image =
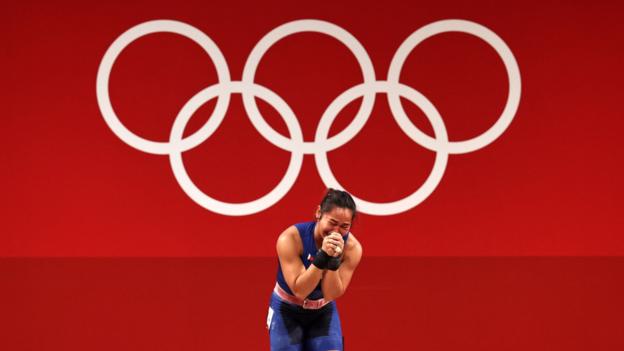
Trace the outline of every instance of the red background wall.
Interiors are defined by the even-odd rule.
[[[450,156],[444,177],[432,195],[416,208],[394,216],[360,216],[353,230],[365,247],[365,258],[348,295],[340,302],[351,349],[389,348],[458,349],[620,349],[622,277],[624,273],[621,204],[623,188],[621,90],[624,34],[620,2],[538,2],[442,1],[430,3],[345,1],[338,4],[263,3],[179,1],[82,3],[79,1],[7,3],[0,15],[6,27],[2,34],[2,123],[0,241],[0,269],[4,283],[1,294],[6,349],[191,349],[230,345],[233,349],[267,348],[262,323],[274,272],[274,242],[279,232],[292,223],[310,219],[325,188],[309,155],[293,187],[277,205],[257,214],[240,217],[221,216],[201,208],[186,196],[173,177],[167,157],[146,154],[124,144],[104,123],[95,97],[95,78],[101,58],[113,40],[130,27],[152,19],[174,19],[191,24],[209,35],[223,52],[234,80],[239,80],[249,52],[265,34],[282,23],[303,18],[323,19],[345,28],[361,42],[373,62],[378,80],[385,79],[390,60],[403,40],[419,27],[440,19],[461,18],[485,25],[504,39],[518,60],[523,84],[520,106],[510,127],[491,145],[472,153]],[[403,68],[402,82],[422,92],[440,111],[452,141],[477,136],[496,121],[508,96],[505,69],[494,51],[478,38],[456,33],[432,37],[414,49]],[[112,71],[110,90],[115,109],[132,131],[148,139],[166,141],[177,112],[193,94],[217,81],[214,66],[196,44],[173,34],[156,34],[139,39],[121,54]],[[306,33],[286,38],[270,49],[258,69],[255,80],[277,92],[296,112],[306,141],[311,141],[322,112],[337,95],[362,80],[356,61],[341,43],[319,34]],[[203,191],[222,201],[250,201],[271,190],[281,178],[291,155],[265,141],[248,121],[239,95],[234,95],[224,122],[211,138],[183,156],[190,175]],[[396,126],[383,95],[378,97],[371,119],[354,140],[328,155],[333,172],[348,190],[363,198],[380,202],[397,200],[415,191],[429,174],[435,154],[410,141]],[[331,130],[333,135],[346,126],[356,112],[359,100],[344,110]],[[215,104],[210,102],[194,116],[188,132],[201,127]],[[262,109],[271,125],[285,135],[289,134],[279,116],[266,105]],[[427,121],[418,109],[405,103],[415,124],[430,132]],[[233,295],[231,305],[214,301],[228,285]]]

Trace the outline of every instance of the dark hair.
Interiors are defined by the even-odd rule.
[[[355,219],[356,215],[356,206],[355,202],[350,194],[345,191],[338,190],[330,188],[327,191],[320,204],[320,212],[325,213],[330,211],[334,208],[337,207],[350,209],[352,212],[352,219]]]

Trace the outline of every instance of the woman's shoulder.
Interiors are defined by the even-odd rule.
[[[312,232],[316,223],[312,221],[307,221],[309,222],[300,222],[293,225],[299,233],[301,235],[306,234],[304,233]]]
[[[289,248],[294,249],[298,252],[301,252],[302,248],[302,243],[298,228],[294,225],[291,225],[282,232],[277,239],[277,243],[278,251],[280,251],[280,247],[283,249]]]
[[[349,233],[349,236],[346,244],[346,248],[347,250],[351,250],[362,251],[362,246],[360,242],[353,233]]]

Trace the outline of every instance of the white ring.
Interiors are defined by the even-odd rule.
[[[239,216],[252,214],[263,210],[275,204],[288,192],[296,180],[303,161],[303,153],[293,150],[287,171],[278,185],[267,194],[256,200],[244,203],[229,203],[216,200],[202,192],[191,180],[184,166],[180,149],[170,152],[170,163],[175,177],[186,194],[197,203],[208,210],[225,215]],[[202,105],[216,96],[220,96],[224,94],[239,93],[243,91],[248,91],[259,97],[276,109],[284,119],[291,136],[295,141],[301,143],[304,139],[293,112],[281,98],[270,90],[258,85],[239,82],[229,82],[231,83],[214,85],[199,92],[182,108],[175,120],[170,137],[170,143],[175,144],[182,140],[184,130],[188,122],[196,110]]]
[[[449,153],[442,149],[437,151],[432,172],[420,188],[410,195],[400,200],[387,203],[379,203],[371,202],[358,198],[355,194],[351,193],[360,211],[364,213],[379,215],[387,215],[400,213],[408,210],[416,206],[427,198],[437,186],[443,176]],[[376,92],[392,92],[409,100],[421,109],[432,125],[436,138],[444,143],[448,141],[446,129],[442,119],[437,110],[429,100],[416,90],[402,84],[378,81],[372,86]],[[372,88],[360,85],[346,91],[332,102],[323,118],[327,118],[326,127],[319,130],[317,137],[324,138],[327,134],[332,122],[340,110],[354,99],[361,95],[362,91]],[[326,153],[315,153],[315,160],[319,174],[327,187],[344,189],[331,172]]]
[[[135,134],[125,127],[115,113],[110,100],[109,89],[109,80],[111,71],[115,61],[119,55],[129,44],[145,35],[162,32],[166,32],[178,34],[190,39],[202,47],[214,62],[219,82],[226,83],[230,81],[229,71],[225,59],[217,46],[211,39],[198,29],[185,23],[171,20],[155,20],[142,23],[131,28],[118,37],[107,50],[100,64],[97,75],[96,84],[97,100],[104,119],[112,131],[122,140],[129,145],[144,152],[148,153],[165,155],[176,150],[186,151],[202,143],[218,126],[227,111],[230,95],[220,96],[213,112],[207,123],[193,134],[175,145],[164,142],[157,142],[145,139]]]
[[[442,20],[425,26],[415,31],[404,41],[395,54],[391,62],[388,74],[388,81],[398,84],[402,67],[408,55],[419,43],[432,36],[447,32],[462,32],[471,34],[483,40],[495,49],[505,66],[508,77],[509,87],[508,96],[505,107],[497,122],[481,135],[465,141],[451,141],[446,145],[441,145],[441,141],[430,137],[411,124],[402,130],[414,141],[429,150],[436,151],[443,147],[451,154],[459,154],[471,152],[487,146],[501,135],[513,120],[519,104],[521,91],[521,80],[518,65],[512,52],[502,39],[489,29],[479,24],[464,20]],[[397,93],[390,93],[387,98],[394,117],[403,120],[409,120],[404,111]]]
[[[303,32],[318,32],[332,37],[344,44],[354,55],[358,62],[362,71],[364,83],[373,83],[375,79],[374,67],[365,49],[349,32],[340,27],[328,22],[317,20],[297,20],[282,25],[274,29],[262,38],[253,49],[248,58],[243,73],[242,81],[249,84],[254,82],[256,70],[264,54],[278,41],[292,34]],[[253,96],[246,92],[242,94],[245,109],[255,127],[263,137],[275,145],[285,150],[290,151],[298,150],[307,154],[325,151],[333,146],[334,148],[344,144],[354,137],[363,126],[366,120],[372,111],[375,99],[374,91],[364,91],[362,104],[353,121],[343,130],[329,140],[327,144],[322,145],[315,142],[306,142],[302,145],[293,145],[292,141],[286,138],[277,132],[265,121],[258,108]]]

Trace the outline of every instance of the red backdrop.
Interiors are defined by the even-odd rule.
[[[349,31],[367,50],[378,80],[385,80],[393,56],[404,39],[422,26],[443,19],[466,19],[488,27],[506,42],[518,62],[522,83],[521,103],[509,128],[490,145],[471,153],[450,155],[441,183],[423,203],[407,211],[389,216],[360,215],[353,229],[365,248],[365,256],[385,267],[403,267],[412,281],[393,274],[378,280],[374,264],[363,265],[344,304],[347,329],[354,349],[380,348],[390,338],[394,347],[414,348],[537,349],[618,349],[615,322],[624,311],[617,298],[624,266],[619,258],[592,259],[587,256],[621,256],[624,252],[622,205],[624,169],[620,136],[624,123],[621,110],[624,51],[623,7],[619,1],[570,2],[550,1],[495,2],[483,1],[297,3],[288,0],[262,3],[185,1],[53,2],[23,1],[4,5],[1,59],[3,116],[0,160],[2,195],[0,250],[2,271],[9,280],[1,301],[8,302],[11,346],[17,350],[24,339],[41,340],[33,349],[84,349],[90,340],[112,334],[111,348],[155,348],[143,343],[153,330],[172,330],[150,340],[168,350],[229,345],[216,337],[220,319],[195,319],[186,304],[201,301],[206,291],[218,298],[211,280],[178,299],[178,292],[161,288],[158,277],[212,275],[217,270],[201,259],[168,270],[167,264],[150,261],[86,261],[69,257],[214,257],[226,286],[245,292],[248,286],[226,262],[232,258],[258,257],[258,283],[248,283],[269,291],[273,278],[275,237],[290,224],[310,219],[325,189],[312,155],[305,155],[302,168],[291,190],[272,207],[249,216],[225,216],[203,209],[183,192],[173,174],[167,156],[142,153],[120,140],[105,123],[96,98],[96,77],[103,55],[119,35],[134,26],[157,18],[186,22],[208,35],[222,51],[233,80],[240,80],[248,55],[264,34],[289,21],[308,18],[328,21]],[[110,95],[115,110],[129,130],[149,140],[167,141],[177,113],[196,92],[218,82],[214,64],[196,43],[177,35],[160,33],[142,37],[123,50],[110,75]],[[435,105],[445,123],[450,140],[466,140],[487,131],[503,110],[508,92],[505,68],[495,51],[480,39],[466,34],[446,33],[427,39],[409,55],[401,73],[401,82],[421,92]],[[306,141],[312,141],[323,112],[339,94],[363,80],[357,61],[344,45],[320,33],[303,33],[287,37],[271,47],[257,68],[256,82],[276,92],[294,110]],[[292,155],[265,140],[250,123],[239,94],[233,94],[224,122],[209,139],[182,155],[191,178],[203,192],[221,201],[242,202],[255,200],[278,185]],[[396,125],[384,94],[379,94],[369,121],[353,140],[327,154],[333,172],[346,189],[363,199],[380,202],[399,200],[417,190],[429,175],[436,154],[411,141]],[[268,295],[241,303],[239,317],[227,317],[248,329],[251,342],[265,341],[261,323]],[[380,317],[400,320],[401,329],[365,317],[377,314],[365,304],[408,293],[422,298],[422,305],[409,305],[403,315],[399,305],[386,306]],[[116,323],[98,320],[111,304],[121,304],[114,317],[135,321],[134,344],[115,334]],[[184,323],[154,327],[147,312],[164,304]],[[342,111],[329,132],[335,136],[352,121],[362,100],[357,100]],[[216,104],[212,99],[194,115],[184,135],[201,128]],[[286,137],[288,130],[277,112],[264,102],[259,105],[269,124]],[[423,112],[404,100],[411,121],[431,135],[432,130]],[[56,325],[57,308],[98,305],[90,312],[78,308],[73,318]],[[420,343],[398,336],[424,326],[440,339],[426,338]],[[459,321],[474,322],[484,344],[472,344]],[[513,329],[526,331],[525,344],[511,342],[521,336],[490,337]],[[72,336],[55,332],[55,327],[74,329],[88,341],[72,343]],[[135,309],[143,288],[161,295]],[[364,321],[384,335],[366,343]],[[543,308],[557,303],[564,294],[575,308]],[[438,320],[416,317],[428,305]],[[478,313],[496,314],[495,320],[470,318]],[[533,328],[535,320],[543,320],[546,335]],[[474,300],[461,300],[470,291],[484,294]],[[493,266],[517,273],[506,279]],[[440,261],[422,261],[422,256],[440,256]],[[226,307],[202,306],[224,314]],[[98,285],[101,278],[110,283],[103,291]],[[247,305],[254,305],[253,314],[243,315]],[[110,301],[102,298],[112,292],[120,296]],[[502,305],[511,308],[508,315],[499,314]],[[573,284],[574,273],[581,277],[580,287]],[[174,278],[165,278],[168,284],[181,284]],[[455,308],[435,309],[451,302]],[[569,334],[578,342],[567,345]],[[604,277],[598,285],[591,276]],[[194,331],[209,338],[197,339]]]
[[[252,216],[230,217],[208,212],[189,199],[176,183],[167,157],[143,153],[124,144],[104,123],[95,94],[96,71],[105,52],[119,35],[136,24],[155,19],[174,19],[191,24],[211,37],[224,54],[233,80],[239,80],[250,51],[263,36],[277,26],[296,19],[313,18],[329,21],[350,31],[368,51],[379,80],[385,79],[391,58],[407,36],[424,25],[440,19],[461,18],[485,25],[503,38],[518,60],[523,86],[519,109],[509,128],[493,144],[472,153],[450,156],[441,184],[421,205],[395,216],[363,216],[353,231],[363,239],[368,255],[600,255],[624,253],[623,226],[617,203],[622,194],[622,148],[617,137],[624,123],[619,112],[623,26],[618,16],[622,9],[615,1],[580,6],[551,2],[521,2],[496,5],[489,2],[437,2],[429,4],[382,2],[302,5],[290,2],[264,4],[183,2],[139,3],[25,2],[11,5],[2,15],[8,25],[3,52],[5,112],[2,143],[4,223],[0,254],[13,256],[28,255],[236,256],[241,255],[272,256],[275,236],[291,223],[309,219],[325,189],[311,155],[305,156],[301,171],[292,189],[273,207]],[[217,82],[214,65],[196,43],[175,34],[153,34],[139,39],[124,50],[112,70],[110,85],[111,99],[116,112],[131,131],[147,139],[166,141],[177,113],[196,92]],[[406,60],[400,81],[422,92],[439,109],[451,140],[463,140],[481,134],[498,119],[507,95],[507,80],[502,62],[488,44],[467,34],[449,33],[432,37],[418,46]],[[255,81],[277,92],[296,112],[306,141],[312,141],[321,114],[338,94],[363,80],[353,55],[341,43],[323,34],[305,33],[283,38],[268,51],[258,67]],[[245,114],[239,94],[234,95],[224,122],[207,141],[182,155],[191,177],[205,193],[222,201],[240,202],[253,200],[273,189],[284,174],[291,154],[272,145],[255,130]],[[369,122],[353,140],[328,154],[333,172],[349,191],[367,200],[384,202],[398,200],[418,189],[430,172],[435,155],[407,138],[393,120],[384,95],[379,95]],[[353,118],[359,104],[356,100],[334,123],[331,134],[338,132]],[[197,129],[211,112],[214,99],[198,112],[187,130]],[[288,136],[281,118],[266,105],[266,117],[277,130]],[[430,129],[423,114],[412,105],[410,117],[425,130]]]

